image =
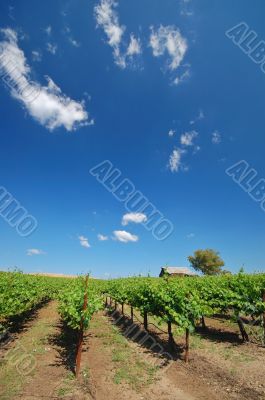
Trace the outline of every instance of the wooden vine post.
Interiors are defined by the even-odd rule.
[[[170,321],[168,321],[168,333],[170,339],[172,336],[172,325]]]
[[[263,313],[263,340],[265,346],[265,310]],[[265,304],[265,291],[263,291],[262,295],[262,299]]]
[[[133,308],[131,305],[131,321],[133,324],[134,319]]]
[[[123,316],[124,314],[124,303],[122,303],[122,312],[121,310]]]
[[[186,328],[186,339],[185,354],[185,361],[187,364],[189,360],[189,356],[190,342],[190,332],[188,328]]]
[[[242,337],[243,342],[249,342],[249,337],[245,329],[242,319],[238,315],[237,321]]]
[[[173,345],[174,343],[172,331],[172,325],[171,321],[168,321],[168,341],[171,348],[173,351]]]
[[[144,311],[144,329],[147,330],[148,330],[148,316],[146,311]]]
[[[82,348],[84,332],[84,317],[82,316],[80,324],[79,335],[77,348],[76,359],[76,369],[75,374],[77,378],[78,376],[80,371],[81,361]],[[88,274],[86,277],[85,285],[84,300],[83,306],[83,310],[84,312],[87,308],[88,298],[87,292],[88,282]]]

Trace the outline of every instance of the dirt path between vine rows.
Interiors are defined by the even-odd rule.
[[[146,348],[124,336],[119,326],[113,324],[111,317],[102,312],[94,316],[83,346],[81,372],[78,380],[73,376],[76,336],[62,324],[58,315],[56,302],[51,302],[37,311],[35,318],[28,321],[20,332],[12,336],[12,340],[0,345],[0,400],[60,399],[71,400],[214,400],[240,399],[239,397],[224,392],[222,386],[212,385],[201,378],[199,372],[185,366],[183,361],[173,361],[162,367],[158,367],[157,357]],[[209,376],[211,376],[211,365],[204,360],[209,369]]]

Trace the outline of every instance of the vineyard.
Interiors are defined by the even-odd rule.
[[[66,280],[52,279],[46,277],[25,275],[18,272],[12,273],[0,273],[0,333],[5,331],[6,326],[8,326],[13,317],[18,317],[38,306],[42,303],[56,297],[62,288]]]
[[[218,316],[229,324],[233,324],[233,328],[242,342],[249,343],[261,349],[265,346],[265,274],[256,274],[250,275],[244,274],[207,277],[172,278],[126,278],[103,281],[92,279],[87,276],[70,279],[28,275],[17,272],[12,273],[0,273],[0,318],[1,342],[4,346],[9,333],[19,317],[26,316],[33,310],[51,302],[55,304],[64,328],[73,332],[71,346],[74,353],[74,363],[73,368],[76,378],[80,377],[85,338],[96,315],[106,315],[118,326],[116,322],[117,317],[127,328],[136,323],[142,333],[147,331],[151,336],[156,328],[166,334],[169,348],[166,343],[163,352],[172,355],[170,366],[176,360],[175,353],[177,348],[181,346],[181,352],[179,358],[181,362],[192,360],[193,340],[198,336],[198,329],[207,331],[207,322]],[[252,336],[253,330],[257,335]]]
[[[244,340],[249,340],[248,336],[245,330],[241,316],[249,317],[253,320],[260,319],[260,325],[264,327],[265,319],[265,275],[248,275],[240,274],[232,277],[228,276],[178,279],[167,279],[139,278],[114,280],[109,282],[105,288],[110,296],[118,302],[122,304],[128,304],[140,310],[141,315],[144,317],[144,325],[147,330],[147,318],[148,314],[158,317],[160,320],[168,323],[168,332],[171,336],[172,328],[171,324],[176,324],[179,330],[186,330],[186,354],[185,359],[188,360],[189,333],[194,331],[196,326],[200,320],[204,321],[204,316],[212,316],[219,313],[225,314],[229,313],[238,323],[240,331]],[[262,338],[265,345],[265,330]]]

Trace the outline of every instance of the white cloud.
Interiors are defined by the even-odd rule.
[[[124,69],[129,64],[127,59],[129,56],[129,60],[132,60],[133,56],[141,54],[141,46],[140,39],[136,39],[132,33],[130,36],[130,42],[126,50],[122,51],[121,49],[124,33],[126,29],[125,25],[120,25],[118,15],[115,9],[118,4],[115,0],[100,0],[100,3],[94,8],[97,25],[103,29],[108,39],[108,44],[112,47],[113,51],[114,61],[118,66]]]
[[[141,46],[140,39],[135,38],[133,34],[131,34],[130,38],[130,42],[126,53],[128,56],[132,56],[136,54],[140,54],[141,52]]]
[[[131,242],[137,242],[139,238],[138,237],[138,236],[132,234],[126,231],[122,231],[118,230],[113,232],[114,236],[114,239],[124,243]]]
[[[108,240],[108,236],[102,235],[103,234],[98,234],[97,236],[99,241],[107,241]]]
[[[159,57],[163,55],[167,52],[169,56],[169,60],[167,66],[172,72],[177,69],[181,63],[184,57],[188,47],[186,39],[182,36],[179,30],[173,26],[163,26],[161,25],[158,30],[155,30],[154,27],[151,27],[150,45],[152,48],[154,57]]]
[[[32,53],[32,60],[38,62],[40,62],[42,60],[42,56],[40,52],[35,50],[33,50]]]
[[[89,122],[89,116],[84,107],[84,103],[75,101],[63,94],[60,88],[53,82],[51,78],[47,77],[47,86],[42,86],[37,82],[30,81],[31,69],[28,64],[23,51],[18,46],[18,41],[16,32],[9,28],[0,31],[4,36],[5,40],[0,41],[0,67],[4,74],[9,87],[11,96],[20,102],[34,119],[51,131],[56,128],[63,127],[70,132],[78,127],[86,125],[93,124],[93,120]]]
[[[169,160],[169,167],[171,172],[178,172],[182,165],[181,159],[183,154],[185,151],[181,149],[174,149],[171,154]]]
[[[15,20],[14,13],[15,7],[10,5],[9,7],[8,5],[8,16],[13,20]]]
[[[6,37],[10,39],[10,41],[17,41],[17,35],[16,31],[15,31],[10,28],[5,28],[0,30]]]
[[[120,25],[119,22],[118,16],[114,8],[117,7],[117,2],[113,0],[101,0],[100,4],[95,7],[96,18],[97,22],[104,30],[108,38],[110,46],[119,46],[120,42],[121,42],[123,33],[124,33],[125,27]]]
[[[168,133],[168,136],[173,137],[175,135],[175,131],[172,129],[170,129]]]
[[[133,213],[128,213],[123,216],[122,221],[122,225],[125,226],[129,224],[131,222],[135,223],[139,223],[146,222],[147,221],[147,217],[145,214],[141,213],[131,212]]]
[[[184,146],[192,146],[194,145],[193,140],[198,136],[198,132],[194,131],[189,131],[191,132],[187,132],[181,135],[180,140],[181,144]]]
[[[195,147],[194,145],[193,154],[195,154],[201,150],[201,147],[199,145],[196,145]]]
[[[93,124],[93,120],[88,123],[88,113],[85,111],[83,102],[77,102],[66,96],[62,93],[60,88],[53,82],[51,78],[47,77],[48,85],[40,88],[40,92],[37,98],[33,102],[29,104],[29,111],[32,116],[37,119],[37,121],[52,131],[53,129],[64,126],[66,130],[70,131],[75,129],[79,126],[83,126]]]
[[[50,36],[52,32],[52,28],[50,25],[48,26],[44,29],[47,35]]]
[[[76,40],[71,37],[68,38],[70,39],[68,39],[70,43],[71,44],[75,47],[80,47],[80,43],[76,41]]]
[[[120,53],[120,44],[126,27],[120,25],[117,13],[116,14],[115,8],[117,5],[116,1],[112,0],[102,0],[95,8],[95,13],[96,19],[98,26],[102,27],[108,39],[108,44],[113,48],[113,52],[115,63],[121,67],[125,67],[123,58]]]
[[[194,15],[194,12],[192,11],[185,10],[181,10],[181,15],[186,16],[188,16],[189,17]]]
[[[75,47],[80,47],[80,43],[76,40],[74,39],[72,35],[71,30],[67,25],[63,30],[62,32],[66,35],[66,37],[71,45]]]
[[[200,150],[200,146],[194,144],[194,139],[199,135],[198,132],[194,131],[184,132],[180,137],[181,148],[174,149],[169,158],[169,167],[172,173],[173,172],[177,172],[180,170],[185,171],[185,172],[189,170],[189,166],[183,164],[182,162],[182,158],[183,154],[188,153],[188,151],[187,147],[189,147],[194,152],[191,154],[195,154]]]
[[[212,143],[217,145],[221,143],[221,136],[220,132],[216,130],[216,132],[215,130],[212,134]]]
[[[183,16],[185,16],[189,17],[194,15],[194,13],[189,7],[189,5],[190,1],[188,0],[182,0],[180,3],[181,8],[180,13]]]
[[[27,256],[40,255],[42,255],[46,253],[39,249],[28,249],[27,252]]]
[[[83,236],[79,236],[80,245],[83,247],[88,248],[92,247],[91,246],[89,243],[87,238]]]
[[[190,121],[191,126],[192,125],[196,123],[196,122],[205,118],[205,116],[203,110],[202,111],[200,108],[199,113],[197,117],[195,117],[195,119]]]
[[[205,116],[203,110],[199,110],[199,114],[197,119],[200,120],[205,118]]]
[[[56,54],[58,47],[56,44],[51,44],[53,43],[48,42],[46,46],[48,52],[49,52],[54,55]]]
[[[187,81],[190,76],[190,71],[188,68],[184,73],[179,76],[175,78],[173,83],[176,85],[178,85],[186,81]]]
[[[195,237],[195,234],[194,233],[190,233],[186,235],[186,238],[190,239]]]
[[[86,97],[89,102],[92,100],[92,96],[86,91],[83,92],[84,97]]]

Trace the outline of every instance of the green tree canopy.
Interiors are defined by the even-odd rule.
[[[221,273],[222,273],[222,267],[224,266],[224,262],[220,256],[218,252],[212,249],[208,249],[204,250],[200,249],[196,251],[195,251],[193,256],[188,256],[188,260],[193,268],[197,271],[201,271],[203,274],[208,275],[217,275]]]

